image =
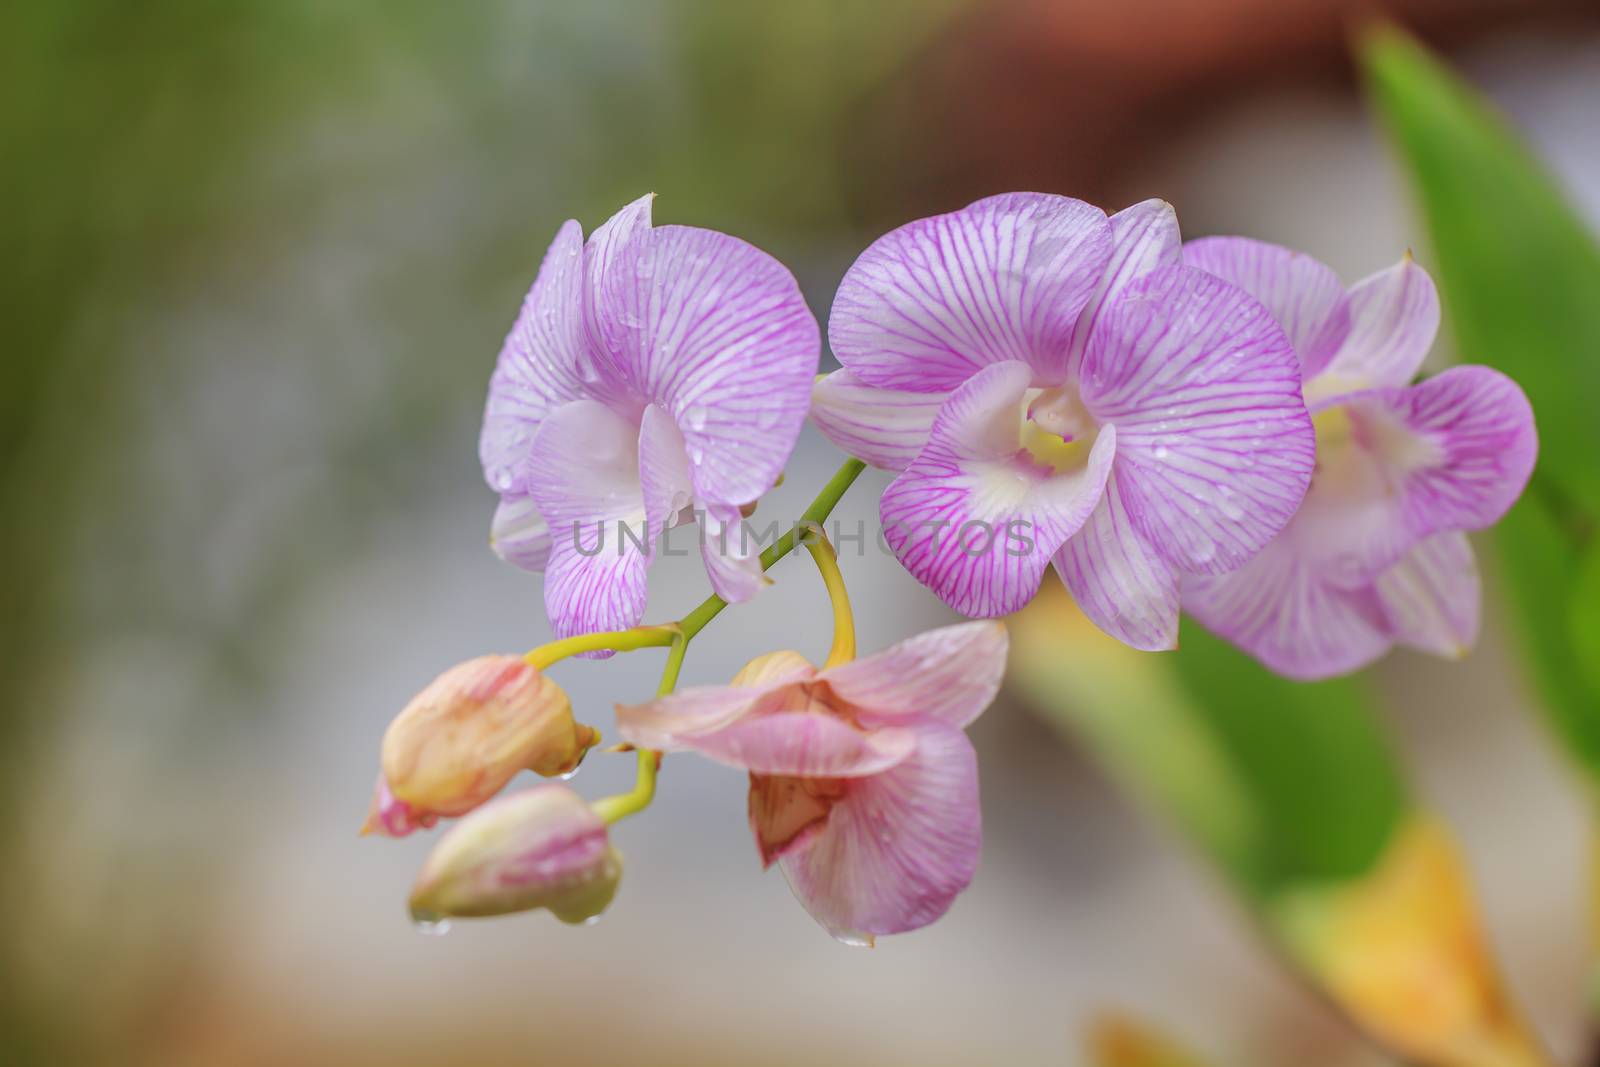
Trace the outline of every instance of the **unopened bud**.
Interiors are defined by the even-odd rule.
[[[363,831],[402,836],[419,827],[431,826],[438,818],[461,816],[493,797],[519,771],[527,768],[547,777],[573,771],[589,747],[598,742],[598,732],[574,721],[569,700],[559,686],[517,655],[489,655],[460,664],[443,673],[413,699],[388,728],[382,743],[382,772]]]
[[[622,855],[610,845],[606,825],[582,798],[565,786],[551,782],[492,801],[463,819],[442,837],[420,871],[409,901],[413,918],[420,922],[436,922],[444,918],[492,916],[545,908],[566,923],[581,923],[599,916],[614,898],[622,867]]]

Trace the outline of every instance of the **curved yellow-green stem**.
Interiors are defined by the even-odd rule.
[[[802,534],[801,540],[814,559],[828,593],[833,611],[833,640],[824,667],[831,667],[849,662],[855,658],[856,643],[852,612],[846,588],[833,546],[820,527],[815,527],[813,536],[810,530]]]
[[[821,528],[846,491],[866,467],[854,457],[841,466],[802,515],[799,523],[759,556],[763,573],[803,542],[817,560],[834,609],[834,643],[828,658],[828,666],[854,657],[854,630],[847,595],[831,546]],[[670,644],[657,696],[664,696],[674,691],[689,642],[728,605],[722,598],[713,594],[675,624],[590,636],[596,643],[579,647],[575,645],[563,655],[604,648],[620,651]],[[653,801],[661,752],[642,748],[638,753],[636,783],[629,792],[597,800],[592,807],[608,825],[644,809]],[[571,637],[543,648],[585,640]],[[625,644],[605,644],[603,639],[623,640]],[[529,662],[538,665],[533,658],[539,649],[529,654]],[[819,555],[818,543],[826,557]]]

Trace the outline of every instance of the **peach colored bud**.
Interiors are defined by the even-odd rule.
[[[364,830],[398,837],[445,817],[462,816],[494,796],[522,768],[550,777],[572,771],[599,737],[595,730],[574,721],[569,700],[558,685],[516,655],[487,655],[455,666],[438,677],[409,703],[386,731],[381,750],[382,774]]]
[[[580,923],[597,917],[613,900],[621,873],[622,856],[609,842],[607,827],[586,801],[564,785],[549,783],[493,800],[454,825],[439,841],[420,872],[410,898],[411,915],[421,923],[454,917],[484,917],[545,908],[566,923]]]

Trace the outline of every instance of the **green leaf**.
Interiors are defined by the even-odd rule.
[[[1359,877],[1370,870],[1409,809],[1401,774],[1360,683],[1349,679],[1308,685],[1279,678],[1216,638],[1186,623],[1177,654],[1136,653],[1094,628],[1049,582],[1039,598],[1013,622],[1013,675],[1037,711],[1085,743],[1120,782],[1171,821],[1258,903],[1291,886]]]
[[[1370,95],[1413,179],[1433,245],[1445,309],[1465,360],[1493,365],[1517,379],[1532,400],[1542,439],[1538,473],[1592,517],[1600,517],[1600,422],[1592,410],[1600,391],[1600,247],[1554,181],[1500,116],[1431,54],[1404,33],[1384,26],[1366,36],[1361,56]]]
[[[1591,778],[1600,780],[1600,646],[1600,563],[1593,547],[1586,565],[1573,533],[1564,527],[1536,487],[1509,513],[1494,532],[1510,591],[1521,621],[1521,644],[1535,676],[1552,728]]]
[[[1372,713],[1372,699],[1358,679],[1340,679],[1316,683],[1293,682],[1271,673],[1237,650],[1186,620],[1174,663],[1197,712],[1223,749],[1265,826],[1267,889],[1310,880],[1336,880],[1364,874],[1375,862],[1406,810],[1407,798],[1398,764]]]
[[[1362,59],[1372,96],[1413,179],[1438,261],[1443,306],[1466,358],[1495,365],[1517,379],[1531,398],[1541,438],[1540,460],[1529,492],[1496,529],[1496,540],[1521,624],[1521,637],[1553,728],[1591,777],[1600,780],[1600,601],[1593,577],[1573,588],[1585,559],[1594,572],[1594,531],[1600,520],[1600,421],[1591,410],[1600,390],[1600,247],[1549,176],[1495,112],[1419,44],[1387,27],[1366,37]]]

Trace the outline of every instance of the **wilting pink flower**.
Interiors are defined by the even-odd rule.
[[[1281,322],[1298,352],[1316,430],[1317,464],[1305,501],[1287,528],[1247,565],[1229,575],[1193,578],[1184,585],[1184,606],[1206,625],[1281,673],[1306,680],[1355,670],[1400,643],[1443,655],[1462,655],[1477,639],[1480,592],[1473,553],[1463,532],[1494,524],[1520,495],[1532,471],[1538,446],[1530,407],[1520,388],[1503,374],[1481,366],[1456,367],[1409,386],[1435,337],[1440,309],[1432,280],[1410,257],[1346,289],[1333,270],[1304,254],[1244,238],[1208,238],[1184,246],[1185,262],[1240,285],[1261,299]]]
[[[963,729],[993,701],[1003,672],[1008,639],[1001,623],[967,623],[926,633],[865,659],[819,671],[796,652],[772,653],[748,664],[729,687],[691,688],[640,706],[617,708],[621,735],[638,746],[693,751],[750,772],[750,821],[764,865],[779,863],[797,897],[816,920],[841,940],[869,944],[873,936],[913,930],[940,918],[975,873],[981,837],[976,757]]]
[[[545,573],[546,610],[559,636],[631,627],[641,619],[646,599],[646,569],[660,533],[699,514],[705,565],[716,592],[729,601],[748,600],[762,584],[757,548],[739,537],[739,509],[771,489],[787,460],[805,416],[820,346],[817,327],[790,272],[750,244],[714,231],[684,226],[651,227],[649,196],[628,205],[584,242],[579,224],[570,220],[559,231],[503,347],[489,389],[480,453],[486,479],[502,495],[491,538],[497,554],[520,567]]]
[[[600,736],[591,728],[574,721],[568,696],[556,683],[516,655],[487,655],[459,664],[437,677],[403,709],[386,731],[381,750],[382,769],[363,832],[399,837],[434,825],[440,818],[462,816],[495,795],[522,769],[548,776],[570,773]]]
[[[848,270],[828,323],[833,350],[844,366],[815,388],[813,419],[836,444],[874,465],[900,472],[880,502],[885,538],[911,573],[962,614],[985,617],[1017,611],[1033,596],[1050,561],[1091,620],[1129,645],[1151,650],[1175,646],[1181,576],[1237,569],[1284,526],[1300,501],[1310,474],[1314,443],[1292,350],[1270,313],[1241,289],[1181,264],[1178,225],[1169,204],[1149,200],[1110,217],[1077,199],[1013,193],[982,200],[951,214],[912,222],[876,241]]]
[[[424,922],[453,917],[483,917],[546,908],[565,923],[580,923],[596,917],[612,902],[620,877],[623,857],[610,844],[606,825],[585,800],[565,786],[549,783],[494,800],[470,814],[441,837],[419,873],[409,901],[413,917]]]

